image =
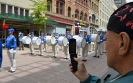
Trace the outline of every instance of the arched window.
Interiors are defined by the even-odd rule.
[[[83,20],[83,12],[81,12],[80,15],[80,20]]]
[[[75,11],[75,18],[79,19],[79,12],[77,8]]]
[[[85,13],[84,17],[84,21],[87,21],[87,14]]]
[[[89,22],[92,23],[91,20],[92,19],[90,15],[89,17]]]
[[[68,7],[68,17],[71,17],[71,7]]]
[[[96,24],[95,23],[95,20],[96,18],[94,14],[92,16],[92,23]]]
[[[47,11],[53,12],[52,11],[52,0],[47,0]]]

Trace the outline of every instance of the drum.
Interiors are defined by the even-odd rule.
[[[46,36],[46,43],[50,46],[54,44],[56,44],[56,40],[54,36]]]
[[[31,42],[31,38],[27,36],[23,36],[22,41],[24,44],[30,44]]]
[[[40,45],[41,43],[41,39],[38,37],[33,37],[32,42],[33,45]]]
[[[79,37],[76,39],[76,43],[77,47],[82,48],[84,48],[86,44],[86,39],[81,37]]]
[[[66,37],[62,36],[60,38],[59,36],[58,43],[60,46],[67,46],[68,40]]]
[[[79,35],[74,35],[73,38],[77,40],[79,37]]]
[[[96,42],[96,40],[97,34],[92,34],[91,37],[92,42]]]

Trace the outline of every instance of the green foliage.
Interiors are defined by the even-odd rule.
[[[45,22],[48,18],[45,14],[47,10],[47,4],[46,0],[41,1],[37,0],[39,1],[34,1],[34,2],[33,6],[32,4],[30,9],[32,12],[30,15],[33,19],[34,24],[43,25],[45,25],[47,23]]]

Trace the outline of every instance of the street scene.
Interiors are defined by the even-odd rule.
[[[6,50],[3,51],[3,62],[2,67],[0,73],[0,83],[54,83],[79,83],[79,80],[75,77],[72,74],[69,69],[70,60],[65,60],[63,59],[64,55],[65,54],[61,51],[60,51],[58,56],[55,59],[51,58],[52,52],[51,48],[49,47],[48,51],[42,56],[37,56],[39,55],[39,51],[37,50],[35,51],[35,55],[30,55],[29,53],[29,49],[27,48],[26,47],[24,51],[22,50],[20,51],[18,50],[15,57],[16,57],[16,61],[17,65],[16,72],[12,73],[9,73],[8,71],[10,68],[10,62],[6,53]],[[96,75],[100,77],[101,76],[106,72],[108,68],[106,62],[106,56],[104,53],[99,59],[94,57],[93,58],[94,52],[89,52],[88,59],[87,63],[86,61],[85,64],[87,69],[89,73]],[[77,56],[80,58],[81,58],[81,56]]]
[[[20,0],[4,0],[0,0],[0,83],[126,83],[131,81],[132,72],[133,68],[131,64],[132,62],[132,38],[133,40],[132,33],[133,25],[132,21],[133,17],[131,16],[133,11],[133,4],[132,0]]]

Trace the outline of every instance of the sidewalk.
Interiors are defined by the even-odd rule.
[[[59,54],[56,59],[51,58],[52,54],[52,53],[51,49],[46,52],[46,54],[44,51],[44,56],[37,56],[38,53],[39,55],[39,51],[35,50],[35,55],[29,55],[29,49],[27,48],[26,47],[24,51],[20,50],[22,51],[17,50],[16,58],[17,64],[17,68],[15,73],[12,73],[8,72],[9,68],[10,65],[9,60],[7,56],[6,50],[3,50],[3,65],[0,72],[0,83],[79,83],[79,80],[70,72],[69,67],[70,60],[66,61],[68,60],[61,59],[64,57],[64,53],[61,51],[60,50]],[[100,77],[107,69],[108,68],[106,62],[106,58],[105,54],[100,56],[100,58],[96,58],[92,57],[94,54],[94,52],[89,52],[88,61],[86,62],[85,63],[87,69],[90,74],[96,75]]]

